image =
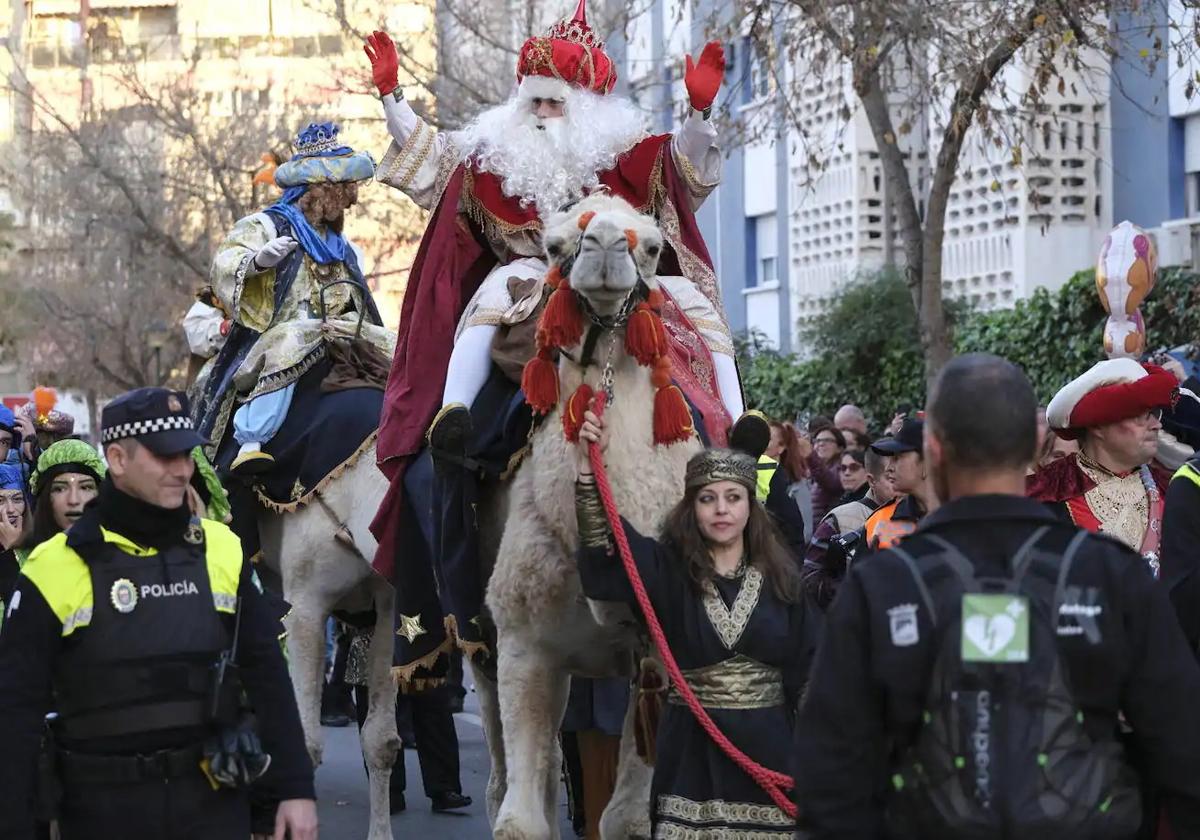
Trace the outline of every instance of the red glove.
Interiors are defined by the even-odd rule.
[[[711,107],[723,79],[725,67],[725,58],[722,46],[718,41],[712,41],[705,45],[698,60],[694,64],[691,55],[686,56],[686,68],[684,78],[685,86],[688,92],[692,108],[698,111],[703,111]]]
[[[364,51],[372,64],[372,79],[381,96],[392,93],[398,86],[398,72],[399,66],[398,55],[395,45],[387,34],[382,31],[376,31],[367,37],[367,42],[364,46]]]

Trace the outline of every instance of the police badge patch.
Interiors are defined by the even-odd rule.
[[[136,586],[128,579],[122,578],[115,581],[110,592],[110,600],[114,608],[119,612],[125,614],[132,612],[137,605],[138,597]]]
[[[193,545],[201,545],[204,541],[204,535],[202,526],[196,517],[192,517],[184,534],[184,538],[187,543]]]
[[[917,604],[900,604],[887,610],[889,620],[891,640],[894,646],[913,646],[919,641],[919,631],[917,619]]]

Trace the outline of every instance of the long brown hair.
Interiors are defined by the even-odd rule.
[[[783,444],[783,449],[778,460],[789,478],[793,482],[808,478],[809,472],[805,458],[800,453],[800,438],[795,426],[789,422],[770,421],[770,426],[779,429]]]
[[[753,490],[748,490],[749,516],[744,533],[744,545],[749,563],[757,568],[765,575],[777,597],[788,603],[798,602],[801,597],[801,588],[796,563],[778,530],[760,503],[755,499]],[[707,582],[711,581],[716,574],[708,546],[700,530],[695,511],[695,500],[705,486],[701,485],[687,490],[683,498],[667,516],[664,526],[664,540],[675,548],[697,592],[703,593]]]

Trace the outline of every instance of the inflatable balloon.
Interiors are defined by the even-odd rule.
[[[1157,267],[1157,251],[1152,237],[1140,228],[1124,220],[1106,236],[1096,266],[1096,284],[1101,304],[1109,314],[1104,333],[1104,349],[1110,357],[1137,357],[1145,348],[1145,325],[1138,308],[1154,287]]]
[[[1144,321],[1140,311],[1135,309],[1132,315],[1118,314],[1110,315],[1106,322],[1103,337],[1104,349],[1109,358],[1139,358],[1144,351],[1146,339]]]

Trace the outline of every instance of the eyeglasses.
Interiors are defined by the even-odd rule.
[[[1155,421],[1160,421],[1163,415],[1163,408],[1154,408],[1135,419],[1144,424],[1148,424]]]
[[[857,463],[853,463],[848,465],[840,465],[838,468],[840,472],[845,473],[857,472],[864,469],[864,466]]]
[[[828,437],[817,437],[814,442],[818,445],[825,444],[829,444],[836,445],[838,441],[834,438]]]

